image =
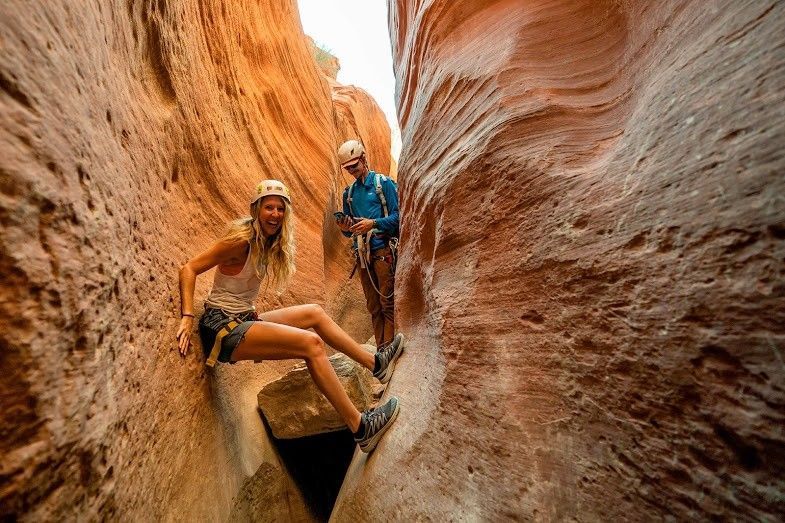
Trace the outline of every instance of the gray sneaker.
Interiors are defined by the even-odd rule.
[[[366,411],[361,414],[361,427],[364,427],[364,434],[360,437],[354,437],[362,452],[369,453],[374,450],[380,439],[397,417],[399,410],[399,403],[397,397],[391,397],[385,404],[370,410]]]
[[[379,369],[372,375],[385,385],[390,379],[394,370],[396,361],[402,353],[404,349],[405,341],[403,334],[398,333],[391,342],[379,348],[376,354],[379,364]]]

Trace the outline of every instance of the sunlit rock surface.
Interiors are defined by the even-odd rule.
[[[286,371],[292,362],[221,366],[215,372],[204,369],[199,344],[185,361],[176,353],[174,336],[179,320],[177,268],[220,236],[227,221],[247,213],[247,199],[258,179],[277,178],[289,184],[298,220],[298,271],[289,289],[279,297],[269,288],[259,308],[314,302],[332,307],[334,284],[324,280],[349,268],[324,247],[325,238],[337,234],[330,218],[338,189],[343,187],[335,152],[339,144],[330,87],[316,67],[300,26],[295,2],[113,1],[79,5],[66,1],[32,3],[10,0],[0,5],[0,270],[4,281],[0,293],[0,517],[35,520],[224,520],[237,502],[240,516],[258,501],[247,489],[249,478],[287,480],[258,415],[255,396],[263,385]],[[296,494],[285,484],[269,486],[272,492],[288,492],[265,505],[270,514],[297,519]],[[213,276],[210,272],[198,280],[196,309],[198,314]],[[342,303],[345,316],[364,317],[364,304]],[[367,339],[370,324],[356,327],[357,339]]]
[[[340,63],[337,57],[331,54],[328,48],[321,44],[317,44],[311,37],[306,35],[306,39],[310,48],[315,62],[322,73],[329,78],[335,80],[340,69]]]
[[[592,521],[711,518],[774,520],[783,515],[785,398],[782,352],[785,347],[785,209],[783,89],[785,82],[785,3],[773,1],[584,1],[476,2],[468,10],[463,2],[395,0],[389,8],[404,149],[400,161],[403,252],[397,275],[397,319],[410,339],[389,388],[401,398],[401,416],[371,457],[353,462],[333,516],[336,521],[393,520],[486,520],[515,519]]]
[[[390,128],[385,116],[374,99],[364,90],[353,85],[343,85],[332,82],[332,94],[336,115],[336,126],[341,142],[352,139],[360,139],[366,147],[366,155],[371,169],[386,174],[390,172],[392,160],[390,150]],[[354,180],[346,173],[343,177],[348,181]]]

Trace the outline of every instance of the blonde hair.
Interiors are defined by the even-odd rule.
[[[258,277],[273,283],[277,291],[281,292],[285,289],[295,271],[295,246],[293,234],[294,222],[293,212],[290,204],[283,198],[285,210],[280,230],[274,235],[270,237],[265,237],[258,219],[261,202],[265,198],[261,198],[250,205],[250,215],[230,222],[227,232],[222,236],[222,241],[230,242],[247,241],[250,245],[249,255]]]

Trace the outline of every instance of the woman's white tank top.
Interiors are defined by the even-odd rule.
[[[232,276],[221,273],[220,268],[216,267],[212,289],[206,301],[207,306],[221,309],[234,314],[255,310],[255,302],[259,293],[261,281],[258,277],[251,261],[251,255],[249,250],[245,264],[240,272],[236,275]]]

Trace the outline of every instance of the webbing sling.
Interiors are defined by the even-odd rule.
[[[217,334],[214,344],[205,364],[209,367],[214,367],[221,350],[222,339],[241,323],[233,319],[223,326]]]
[[[362,268],[367,268],[371,262],[371,251],[370,246],[371,238],[375,233],[379,232],[378,229],[372,229],[364,235],[359,234],[356,236],[358,257]]]

